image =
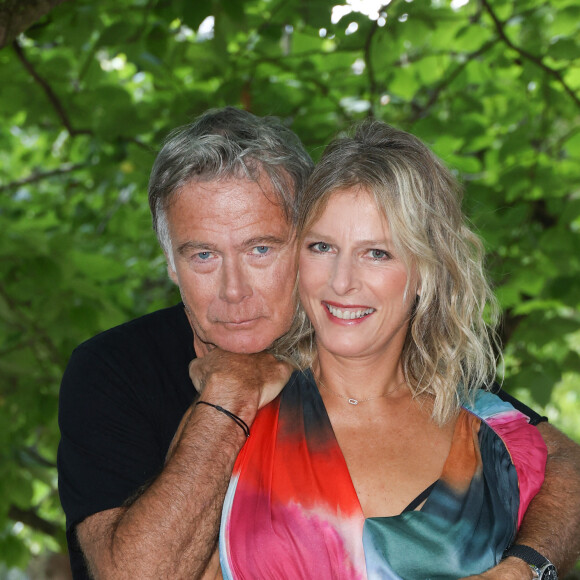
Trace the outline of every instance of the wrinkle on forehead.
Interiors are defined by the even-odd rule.
[[[222,180],[218,182],[190,183],[188,187],[184,187],[169,212],[171,236],[174,246],[179,254],[194,250],[218,250],[218,245],[224,250],[226,244],[232,249],[246,248],[250,245],[274,245],[280,247],[288,244],[295,236],[293,224],[287,220],[281,207],[263,194],[265,189],[259,184],[247,180],[227,181]]]
[[[214,176],[209,174],[194,176],[181,185],[166,199],[164,208],[166,212],[187,189],[196,184],[210,193],[215,187],[226,187],[236,184],[240,186],[256,184],[267,200],[274,205],[280,208],[287,221],[291,223],[296,210],[294,184],[293,180],[288,172],[282,169],[274,176],[277,180],[273,181],[270,175],[258,162],[255,167],[251,166],[251,171],[247,172],[241,170],[221,176]],[[282,190],[292,192],[287,199]]]

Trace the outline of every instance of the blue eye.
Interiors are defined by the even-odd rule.
[[[390,257],[390,254],[386,251],[377,249],[373,249],[369,251],[371,259],[380,260],[386,259]]]
[[[330,251],[331,247],[328,243],[322,242],[318,242],[310,245],[309,247],[315,251],[321,253],[325,253]]]
[[[200,260],[204,260],[204,261],[210,258],[211,254],[210,252],[206,251],[205,251],[197,254],[197,256]]]
[[[258,246],[254,248],[253,249],[253,253],[256,254],[262,255],[267,254],[270,249],[270,247],[266,246]]]

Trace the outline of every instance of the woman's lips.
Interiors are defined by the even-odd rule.
[[[356,305],[352,306],[337,305],[322,301],[322,303],[326,310],[332,317],[345,321],[351,321],[362,320],[375,312],[375,309],[371,307],[360,306]]]

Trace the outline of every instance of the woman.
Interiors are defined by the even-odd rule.
[[[525,416],[480,387],[491,384],[496,373],[491,331],[484,321],[486,307],[493,319],[495,305],[482,271],[482,245],[463,222],[458,185],[447,169],[417,138],[379,122],[364,122],[351,138],[338,139],[328,147],[314,173],[299,212],[300,298],[307,319],[294,352],[304,371],[295,373],[281,395],[257,415],[251,435],[238,458],[224,507],[220,545],[223,575],[227,578],[456,578],[481,572],[495,565],[514,537],[529,501],[542,484],[547,450],[539,434]]]

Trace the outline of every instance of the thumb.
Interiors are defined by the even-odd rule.
[[[201,363],[200,364],[201,359],[197,358],[191,361],[188,369],[190,378],[192,382],[195,389],[201,394],[204,384],[204,380]]]
[[[293,366],[286,362],[282,361],[277,361],[270,373],[262,388],[259,404],[259,408],[261,408],[276,398],[288,382],[293,371],[295,370]]]

